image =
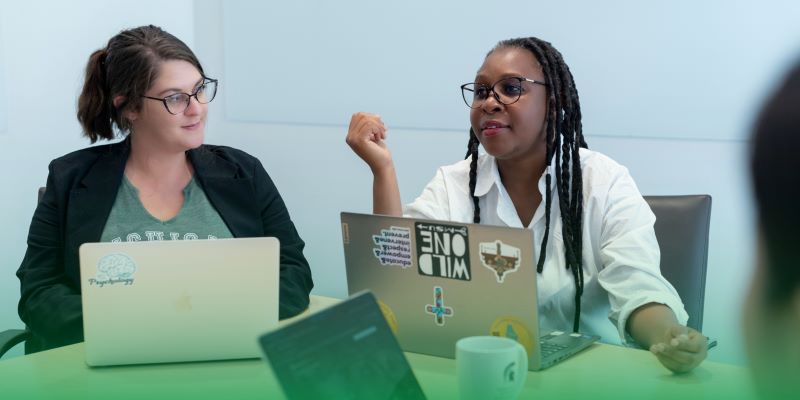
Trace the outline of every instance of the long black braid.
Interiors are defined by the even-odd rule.
[[[571,269],[576,287],[573,331],[577,332],[579,328],[581,306],[580,301],[583,291],[582,246],[582,223],[583,199],[579,149],[588,148],[582,133],[581,114],[578,94],[572,75],[561,54],[550,43],[533,37],[501,41],[492,51],[502,48],[520,48],[530,51],[539,62],[543,70],[547,89],[546,140],[546,182],[545,205],[546,226],[537,266],[537,272],[542,273],[549,234],[551,207],[551,178],[550,165],[554,155],[558,161],[554,164],[565,251],[566,269]],[[479,199],[474,195],[477,176],[478,140],[471,128],[466,158],[472,157],[469,176],[470,180],[469,185],[474,205],[474,223],[480,223]]]
[[[477,172],[478,148],[480,143],[471,127],[469,132],[470,136],[468,144],[468,150],[465,158],[471,157],[469,177],[469,187],[474,206],[474,212],[473,223],[480,223],[480,216],[479,199],[474,195],[475,191]]]

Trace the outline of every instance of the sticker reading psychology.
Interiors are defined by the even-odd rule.
[[[392,226],[388,229],[382,229],[379,235],[373,235],[372,240],[377,247],[373,248],[373,255],[380,261],[381,265],[392,265],[407,268],[412,265],[411,242],[410,229],[401,227]]]
[[[119,253],[115,253],[104,256],[97,262],[97,271],[96,275],[88,280],[90,285],[95,285],[101,287],[108,285],[120,284],[127,285],[132,285],[134,281],[133,275],[137,268],[135,263],[131,257],[125,254]]]

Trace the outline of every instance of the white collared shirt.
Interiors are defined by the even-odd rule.
[[[660,253],[654,230],[655,217],[640,193],[627,169],[603,154],[580,148],[581,167],[583,174],[583,252],[584,292],[582,296],[580,327],[581,332],[599,335],[607,343],[633,343],[625,329],[628,316],[639,307],[651,302],[664,304],[671,308],[681,324],[686,324],[688,316],[675,289],[659,272]],[[543,271],[538,277],[539,327],[545,332],[552,330],[571,331],[573,327],[575,283],[571,272],[565,268],[565,256],[554,163],[551,181],[552,199],[550,228]],[[469,188],[469,159],[438,169],[435,176],[415,201],[404,206],[404,216],[472,223],[474,210]],[[524,227],[501,180],[495,158],[482,154],[479,158],[475,193],[479,198],[481,224]],[[529,228],[533,229],[535,254],[539,254],[545,227],[545,175],[537,183],[543,199],[536,211]]]

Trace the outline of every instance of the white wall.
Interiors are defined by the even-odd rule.
[[[636,0],[612,0],[597,2],[578,0],[542,1],[506,0],[489,3],[478,0],[407,0],[399,2],[304,0],[280,5],[259,1],[224,2],[223,10],[223,47],[230,106],[225,115],[230,120],[335,125],[354,109],[375,108],[396,128],[465,130],[464,106],[457,100],[461,84],[472,80],[481,58],[501,38],[536,35],[553,43],[564,55],[580,88],[584,125],[590,134],[681,138],[742,139],[747,131],[742,129],[758,99],[752,95],[760,92],[769,81],[788,48],[797,48],[800,29],[797,19],[800,4],[788,8],[789,1],[694,1],[644,2]],[[620,112],[632,114],[635,118],[620,118]]]
[[[85,0],[78,2],[31,0],[23,1],[1,0],[0,5],[0,65],[1,77],[0,106],[5,105],[5,129],[0,126],[0,187],[3,191],[0,213],[3,228],[0,232],[0,330],[13,327],[21,327],[16,308],[19,297],[19,281],[14,275],[24,255],[28,228],[35,205],[37,188],[45,184],[48,164],[51,159],[88,145],[88,141],[83,139],[75,114],[77,97],[82,83],[83,72],[90,53],[106,44],[109,38],[123,29],[148,24],[160,25],[192,46],[194,42],[194,3],[190,0],[157,1]]]

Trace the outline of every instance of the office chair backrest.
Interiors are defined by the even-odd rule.
[[[643,196],[656,216],[655,231],[661,254],[661,273],[678,291],[689,317],[687,325],[701,332],[702,330],[705,284],[706,276],[711,205],[711,197],[707,195],[684,195],[680,196]]]
[[[0,357],[1,357],[18,344],[28,340],[29,334],[27,327],[24,329],[11,329],[0,331]],[[45,192],[45,187],[40,187],[38,190],[37,206],[42,199]]]

